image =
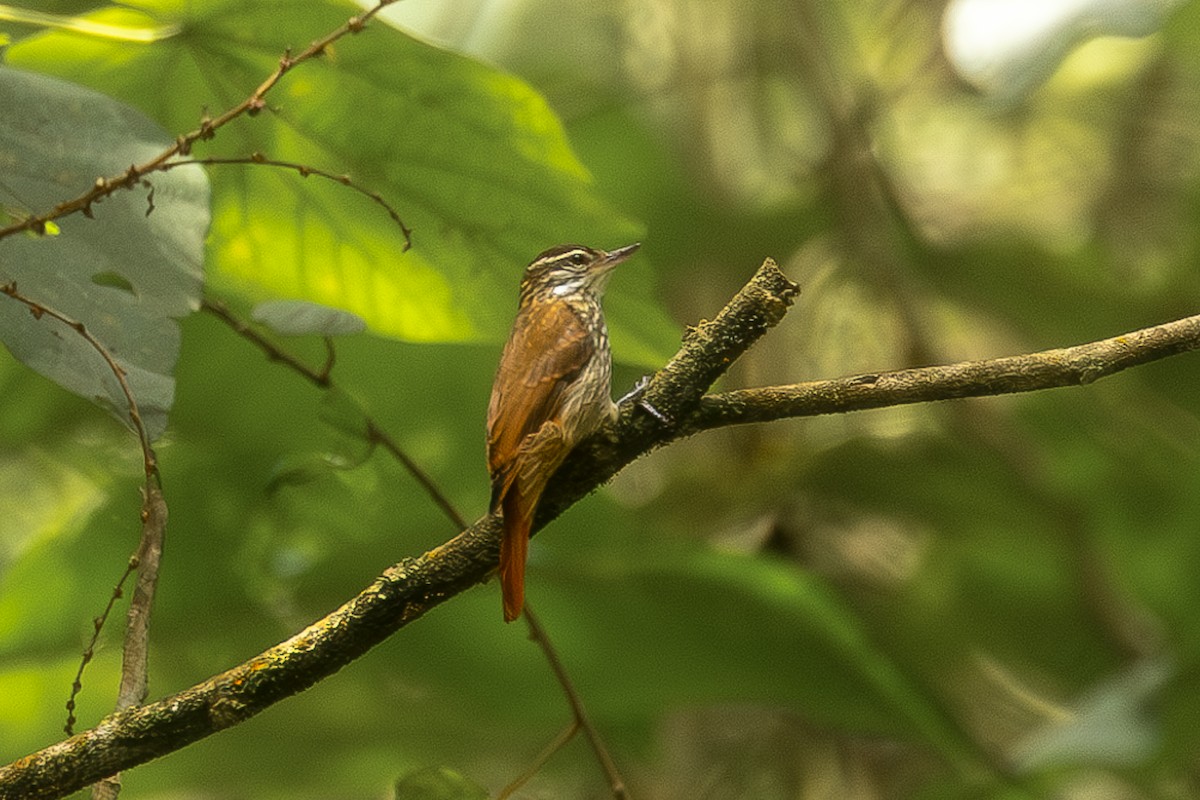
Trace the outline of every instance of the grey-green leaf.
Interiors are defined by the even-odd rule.
[[[252,310],[252,319],[270,327],[278,333],[285,335],[315,335],[331,336],[357,334],[366,329],[365,321],[356,314],[303,300],[275,300],[261,303]]]
[[[82,323],[119,365],[132,391],[149,435],[154,438],[164,430],[174,394],[173,372],[179,349],[178,318],[197,309],[202,285],[203,244],[210,220],[208,180],[201,168],[190,166],[150,175],[130,189],[119,191],[94,205],[90,219],[79,213],[59,219],[57,236],[16,235],[0,240],[0,283],[14,283],[22,296]],[[0,165],[0,205],[11,219],[41,213],[86,191],[98,177],[114,176],[162,151],[172,143],[169,136],[138,111],[91,90],[40,75],[0,67]],[[7,297],[0,297],[0,339],[19,360],[62,386],[111,410],[123,423],[130,425],[128,402],[112,369],[80,333]]]

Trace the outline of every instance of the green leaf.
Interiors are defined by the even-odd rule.
[[[222,287],[248,295],[302,298],[355,312],[376,332],[416,341],[501,340],[514,314],[519,279],[524,266],[545,247],[573,240],[609,249],[639,239],[639,226],[615,213],[596,195],[589,175],[568,146],[562,126],[542,97],[521,81],[465,57],[440,50],[375,21],[363,33],[340,40],[320,58],[298,65],[267,97],[268,111],[219,130],[211,147],[227,155],[263,155],[349,175],[360,188],[380,193],[414,232],[410,251],[398,225],[372,202],[342,185],[261,165],[215,169],[211,275]],[[247,96],[276,67],[281,54],[342,25],[353,10],[331,2],[308,2],[302,15],[282,0],[250,4],[221,0],[187,3],[149,0],[140,4],[159,26],[175,23],[179,34],[147,45],[52,32],[13,45],[11,62],[69,77],[141,106],[174,131],[195,129],[202,107],[215,114]],[[672,352],[678,333],[652,298],[651,276],[644,260],[624,270],[614,285],[610,319],[617,358],[650,364]]]
[[[369,439],[370,431],[366,413],[361,403],[341,388],[333,386],[322,393],[319,411],[320,419],[335,429],[353,438],[365,441]]]
[[[365,330],[365,322],[355,314],[306,301],[294,300],[278,300],[263,302],[254,308],[251,315],[254,320],[270,327],[278,333],[291,336],[308,335],[312,334],[330,336],[357,334]]]
[[[410,773],[397,780],[394,794],[395,800],[486,800],[488,793],[485,789],[467,778],[446,767],[427,767]]]
[[[203,243],[209,220],[207,179],[200,169],[187,167],[147,177],[143,185],[113,195],[94,205],[94,220],[79,214],[61,219],[57,236],[12,236],[0,241],[0,283],[14,283],[21,296],[82,323],[119,365],[132,391],[150,436],[163,431],[174,394],[173,372],[180,344],[176,319],[198,308],[202,277]],[[170,144],[170,138],[140,112],[92,91],[39,75],[0,67],[0,162],[6,165],[0,189],[0,207],[22,215],[42,212],[87,190],[98,176],[112,176],[158,153]],[[0,298],[0,339],[19,360],[64,387],[109,409],[117,418],[130,425],[128,402],[109,364],[82,335],[45,314],[33,315],[28,307],[10,298]]]
[[[302,452],[287,455],[275,464],[267,486],[268,491],[276,491],[288,486],[294,487],[301,486],[325,479],[340,471],[354,470],[361,466],[369,453],[365,452],[359,454],[326,452],[322,453],[307,453]]]
[[[538,571],[534,554],[534,603],[562,628],[567,608],[588,608],[568,625],[573,637],[606,658],[573,665],[575,681],[590,687],[589,703],[600,713],[651,714],[654,704],[725,702],[784,704],[815,724],[843,730],[898,736],[928,746],[964,777],[975,779],[987,774],[986,758],[937,697],[871,638],[857,614],[834,594],[821,579],[780,562],[704,553],[689,554],[669,548],[654,555],[644,546],[638,570],[615,591],[604,567],[578,563]],[[635,660],[642,658],[653,652],[657,684]]]

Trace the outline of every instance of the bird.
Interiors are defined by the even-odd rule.
[[[499,556],[499,572],[505,622],[518,619],[524,604],[524,582],[529,537],[537,505],[548,482],[570,451],[618,413],[611,396],[611,354],[601,300],[613,268],[635,254],[640,242],[607,251],[575,244],[560,245],[543,251],[526,267],[520,284],[518,310],[497,368],[487,412],[487,453],[491,486],[490,513],[501,515],[503,527]]]

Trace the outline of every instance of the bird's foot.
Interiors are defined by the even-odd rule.
[[[651,375],[644,375],[639,379],[631,390],[619,399],[617,405],[622,405],[628,402],[632,402],[656,419],[665,426],[671,426],[674,422],[669,415],[659,410],[642,397],[649,384]]]

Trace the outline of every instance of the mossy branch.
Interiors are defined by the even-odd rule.
[[[651,381],[643,397],[672,421],[666,425],[633,403],[625,405],[617,421],[575,451],[547,489],[536,526],[541,527],[636,458],[661,445],[709,428],[927,401],[1020,392],[1087,383],[1135,365],[1200,348],[1200,315],[1088,344],[1022,356],[708,395],[708,387],[755,341],[782,318],[798,290],[769,259],[716,318],[690,329],[678,354]],[[0,798],[59,798],[106,776],[166,754],[244,720],[326,678],[438,604],[487,578],[496,565],[500,525],[488,515],[433,551],[395,563],[362,592],[322,620],[246,662],[164,700],[112,714],[94,728],[0,768]]]
[[[1200,348],[1200,314],[1089,343],[1021,355],[946,365],[906,369],[780,386],[737,390],[707,396],[679,428],[682,435],[735,424],[771,421],[951,399],[1001,395],[1088,384],[1129,368]]]

